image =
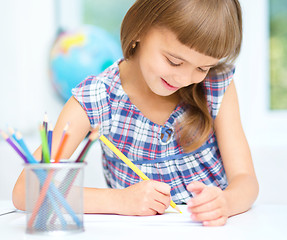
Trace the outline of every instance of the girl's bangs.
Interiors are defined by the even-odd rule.
[[[238,11],[234,7],[234,12],[230,12],[230,6],[226,6],[229,4],[211,4],[210,0],[206,1],[203,0],[199,1],[191,1],[190,5],[185,7],[183,11],[174,11],[176,6],[174,4],[169,10],[165,8],[165,13],[163,19],[158,19],[157,23],[164,25],[176,34],[181,43],[205,55],[220,59],[224,58],[228,61],[231,61],[236,58],[239,53],[242,39],[242,30],[238,24],[241,20],[241,15],[238,15]],[[183,1],[174,1],[176,5]],[[180,10],[183,6],[177,6]]]

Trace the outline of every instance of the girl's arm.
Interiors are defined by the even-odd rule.
[[[229,216],[241,213],[248,210],[256,199],[258,194],[259,188],[253,165],[250,150],[241,124],[238,100],[234,82],[232,81],[225,94],[218,114],[215,120],[215,131],[219,147],[227,177],[228,183],[228,187],[223,191],[216,187],[208,187],[201,183],[197,182],[191,183],[188,187],[188,189],[196,194],[196,196],[188,202],[190,212],[192,213],[192,219],[202,221],[206,225],[223,225]]]
[[[159,213],[163,213],[170,203],[170,186],[164,183],[153,181],[144,181],[123,189],[106,189],[84,188],[84,213],[112,213],[128,215],[153,215]],[[69,123],[68,134],[69,132],[69,137],[62,155],[62,159],[69,159],[70,157],[87,134],[91,129],[89,120],[86,113],[78,102],[74,97],[71,97],[64,107],[59,117],[54,129],[53,136],[52,156],[55,156],[57,148],[61,139],[63,130],[67,123]],[[22,171],[14,187],[12,196],[14,205],[17,209],[25,210],[25,171]],[[34,153],[35,158],[39,160],[41,157],[41,145]]]

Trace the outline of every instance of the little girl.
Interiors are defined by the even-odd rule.
[[[170,203],[171,198],[177,204],[187,204],[193,221],[202,221],[204,225],[224,225],[228,217],[248,210],[256,199],[258,192],[258,186],[248,145],[241,124],[235,85],[233,81],[234,68],[231,64],[239,54],[242,40],[242,24],[240,3],[236,0],[137,0],[127,13],[122,23],[121,32],[121,40],[124,58],[120,59],[98,76],[90,76],[72,90],[73,95],[65,105],[55,126],[53,138],[53,149],[57,149],[64,126],[69,122],[70,137],[65,149],[64,158],[69,158],[80,143],[91,129],[100,126],[100,133],[107,137],[116,147],[140,168],[152,180],[143,182],[125,163],[118,159],[102,142],[104,175],[110,188],[106,189],[84,188],[84,212],[89,213],[111,213],[129,215],[150,215],[163,213]],[[13,199],[15,206],[20,209],[25,209],[24,171],[20,176],[14,188]],[[40,159],[41,147],[35,151],[35,157]]]

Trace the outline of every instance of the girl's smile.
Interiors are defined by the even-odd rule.
[[[173,92],[178,90],[180,88],[172,85],[171,85],[166,81],[162,78],[161,79],[164,87],[170,91],[174,91]]]

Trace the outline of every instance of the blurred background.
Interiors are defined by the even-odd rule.
[[[0,80],[1,84],[0,105],[0,129],[5,130],[10,126],[21,131],[31,151],[35,149],[41,142],[37,126],[43,121],[44,113],[48,114],[49,121],[54,125],[65,102],[70,96],[70,89],[75,86],[88,75],[99,73],[122,55],[120,47],[119,35],[120,25],[124,15],[129,7],[133,4],[134,0],[111,0],[107,1],[93,0],[0,0]],[[267,203],[287,204],[287,191],[285,185],[285,171],[287,163],[287,67],[287,2],[283,0],[240,0],[243,12],[243,23],[244,35],[241,53],[236,63],[237,67],[235,78],[235,82],[238,92],[242,122],[252,153],[257,174],[261,187],[258,202]],[[23,167],[21,160],[4,140],[0,138],[0,199],[10,199],[13,186]],[[86,186],[105,187],[101,168],[101,151],[97,144],[88,154],[88,166],[86,170]]]

